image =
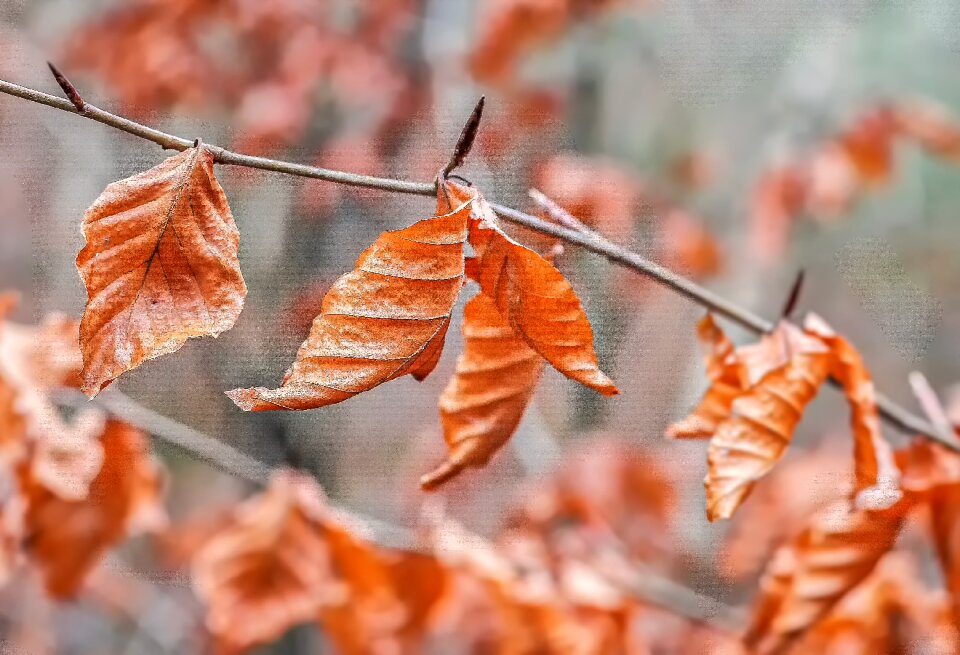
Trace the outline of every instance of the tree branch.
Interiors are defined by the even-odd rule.
[[[509,207],[490,203],[495,212],[506,220],[579,246],[604,257],[612,262],[647,276],[698,304],[758,334],[768,333],[775,327],[773,323],[735,304],[682,276],[640,255],[613,243],[594,232],[584,233],[557,225]],[[206,145],[217,163],[235,165],[391,192],[431,196],[435,194],[435,184],[361,175],[237,153],[217,146]],[[5,81],[0,79],[0,92],[88,118],[160,145],[164,148],[181,151],[193,146],[194,141],[165,133],[84,103],[84,109],[80,112],[71,101]],[[960,443],[954,439],[946,440],[929,422],[905,409],[878,391],[876,397],[878,409],[885,420],[909,433],[922,435],[956,452],[960,452]]]

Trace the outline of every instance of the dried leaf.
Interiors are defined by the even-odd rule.
[[[459,200],[475,198],[473,219],[470,224],[470,241],[476,255],[468,264],[468,274],[479,283],[481,290],[495,301],[497,309],[530,347],[564,375],[605,395],[618,394],[616,386],[599,368],[593,345],[592,329],[578,297],[565,277],[548,261],[533,251],[513,241],[499,229],[495,214],[479,192],[448,181],[442,188]]]
[[[895,122],[900,133],[915,140],[923,147],[938,156],[954,160],[960,159],[960,123],[943,108],[928,100],[916,99],[908,101],[900,101],[893,108]]]
[[[201,145],[174,156],[148,171],[109,185],[84,215],[83,228],[86,244],[77,257],[77,265],[87,289],[88,300],[80,328],[80,342],[83,353],[83,391],[92,397],[119,376],[149,359],[177,351],[189,337],[216,336],[232,327],[242,308],[246,292],[238,261],[239,235],[223,191],[214,175],[212,154]]]
[[[862,182],[878,185],[886,183],[890,178],[893,168],[893,140],[897,132],[897,127],[890,107],[882,105],[861,114],[854,123],[838,137],[837,141],[855,168]]]
[[[464,351],[457,361],[456,371],[440,398],[439,407],[445,437],[450,453],[446,462],[421,478],[420,485],[425,489],[435,489],[468,467],[482,467],[507,441],[516,429],[533,393],[543,367],[543,359],[526,345],[500,313],[492,299],[482,292],[469,301],[464,308]]]
[[[865,509],[883,509],[896,503],[903,496],[900,487],[900,473],[895,461],[892,448],[882,437],[874,385],[861,356],[847,340],[836,334],[817,316],[809,315],[804,323],[807,331],[820,337],[831,349],[834,359],[830,373],[842,386],[851,409],[851,425],[854,442],[855,475],[858,507]]]
[[[935,544],[943,571],[947,589],[951,593],[953,615],[956,625],[960,626],[960,481],[950,485],[942,485],[934,489],[928,501],[931,517],[932,530]]]
[[[858,510],[850,500],[840,500],[814,515],[795,539],[777,552],[761,582],[760,595],[755,602],[754,616],[744,638],[745,643],[759,653],[779,652],[823,618],[835,604],[869,575],[883,555],[890,550],[899,533],[910,504],[907,500],[882,511]]]
[[[718,425],[729,416],[734,400],[747,389],[747,377],[745,368],[736,355],[734,346],[708,313],[697,325],[697,336],[705,352],[704,359],[708,377],[711,383],[700,402],[690,415],[667,428],[667,436],[671,438],[710,438],[714,433]]]
[[[114,546],[127,536],[141,531],[162,528],[165,522],[165,515],[160,504],[162,480],[159,470],[150,458],[147,439],[138,429],[116,420],[109,420],[100,439],[103,451],[103,463],[91,484],[86,498],[79,500],[63,499],[51,491],[29,467],[22,467],[20,481],[27,504],[25,516],[26,549],[29,556],[41,570],[48,593],[61,598],[75,595],[89,571],[110,547]]]
[[[721,518],[729,518],[750,492],[756,482],[770,471],[786,450],[804,410],[827,378],[831,363],[830,350],[818,339],[783,321],[772,334],[750,349],[740,349],[741,358],[748,359],[754,351],[764,353],[762,359],[768,361],[770,348],[780,353],[787,362],[768,371],[743,394],[733,401],[730,417],[720,423],[711,439],[708,451],[708,471],[705,481],[707,496],[707,516],[711,521]],[[751,377],[768,367],[747,365]]]
[[[454,305],[463,283],[464,258],[463,251],[471,202],[465,202],[449,213],[422,220],[402,230],[384,232],[357,260],[355,270],[340,277],[325,296],[321,314],[315,319],[309,336],[299,349],[296,360],[278,389],[257,388],[232,390],[226,393],[238,406],[247,411],[310,409],[337,403],[391,380],[409,374],[419,380],[425,378],[437,363]]]
[[[311,477],[291,471],[283,471],[274,476],[266,492],[237,508],[232,524],[205,542],[192,561],[192,574],[195,591],[208,607],[206,624],[211,633],[224,643],[239,650],[273,641],[294,625],[314,620],[325,603],[340,602],[347,590],[333,579],[331,558],[323,529],[326,511],[321,491]]]

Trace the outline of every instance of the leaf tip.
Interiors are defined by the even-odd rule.
[[[257,404],[259,394],[255,388],[239,388],[227,391],[224,394],[231,399],[238,407],[244,411],[254,411]]]
[[[464,463],[449,459],[438,466],[432,471],[420,477],[419,484],[423,491],[432,492],[438,490],[441,486],[461,473],[465,467]]]

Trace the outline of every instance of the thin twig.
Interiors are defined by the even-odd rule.
[[[945,440],[959,442],[954,435],[954,427],[936,393],[925,376],[920,371],[913,371],[907,376],[914,394],[931,423]]]
[[[604,257],[610,261],[645,275],[715,313],[759,334],[770,332],[774,327],[773,323],[733,303],[686,278],[640,255],[611,242],[595,232],[582,232],[556,225],[510,207],[490,203],[495,212],[506,220],[579,246]],[[237,153],[217,146],[206,145],[215,160],[222,164],[236,165],[392,192],[422,195],[435,195],[436,184],[361,175]],[[168,134],[103,110],[86,102],[83,116],[160,145],[165,148],[181,151],[193,146],[194,141]],[[952,441],[945,441],[929,422],[913,414],[877,391],[876,398],[880,413],[887,421],[909,433],[923,435],[959,453],[960,447]],[[0,92],[75,114],[80,113],[70,101],[0,79]]]

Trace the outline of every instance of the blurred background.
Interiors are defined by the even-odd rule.
[[[493,200],[536,213],[526,191],[534,186],[612,240],[673,268],[756,313],[776,320],[798,270],[807,272],[797,315],[814,310],[859,347],[882,391],[918,412],[906,375],[920,369],[940,391],[957,381],[960,319],[958,228],[960,146],[947,117],[960,114],[960,5],[939,0],[837,2],[569,0],[97,0],[0,3],[0,75],[7,80],[60,95],[44,63],[55,61],[89,102],[175,134],[259,155],[384,176],[429,181],[446,160],[478,95],[486,94],[486,109],[476,147],[461,172]],[[192,340],[179,351],[127,373],[114,386],[143,404],[222,440],[271,465],[294,451],[337,504],[400,525],[414,525],[425,498],[416,481],[446,453],[435,406],[461,347],[456,321],[438,369],[423,384],[405,377],[333,407],[301,413],[242,413],[222,391],[278,383],[307,332],[327,288],[383,230],[400,228],[433,213],[433,201],[231,167],[217,168],[241,234],[241,261],[250,294],[235,328],[217,339]],[[729,576],[714,561],[740,520],[710,525],[703,514],[704,443],[665,442],[664,428],[689,412],[707,384],[693,328],[704,310],[641,276],[569,247],[557,263],[577,289],[593,324],[601,366],[618,384],[622,395],[604,399],[548,370],[513,442],[485,470],[468,472],[441,491],[450,513],[480,534],[493,534],[522,490],[566,461],[620,443],[664,474],[675,493],[662,535],[673,575],[697,590],[735,605],[750,597],[759,567]],[[82,245],[80,217],[107,183],[152,167],[170,153],[98,123],[0,95],[0,288],[20,290],[24,299],[13,319],[31,323],[52,310],[80,316],[86,296],[73,262]],[[170,447],[154,444],[171,471],[168,508],[175,522],[236,501],[252,489]],[[827,389],[813,404],[785,461],[833,448],[846,455],[847,411],[839,394]],[[95,625],[111,640],[119,629],[81,605],[57,609],[61,652],[91,652],[71,625]],[[814,495],[831,480],[822,467],[793,483]],[[190,595],[175,578],[147,583],[179,599]],[[723,321],[738,344],[754,338]],[[127,638],[128,653],[155,651]],[[188,611],[180,600],[155,611]],[[291,641],[274,652],[298,652]]]

